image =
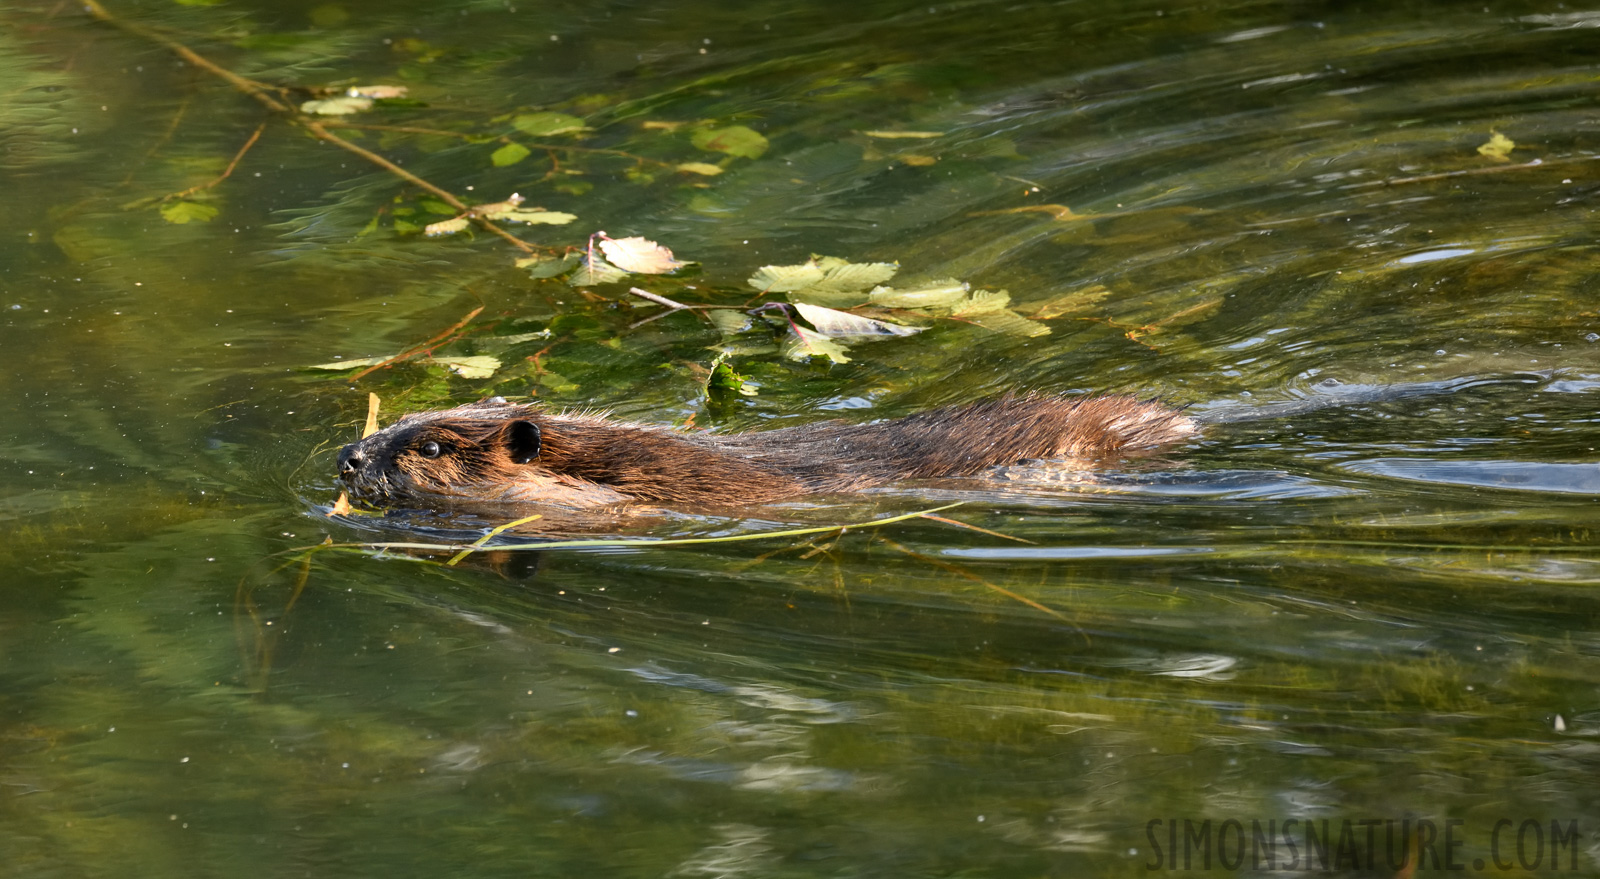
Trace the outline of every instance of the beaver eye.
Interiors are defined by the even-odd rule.
[[[442,453],[442,448],[439,443],[433,441],[429,441],[420,446],[419,451],[421,455],[427,458],[438,458]]]

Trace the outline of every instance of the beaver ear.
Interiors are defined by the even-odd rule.
[[[508,455],[516,464],[528,464],[537,458],[540,452],[542,443],[541,431],[532,421],[516,420],[508,425],[505,435]]]

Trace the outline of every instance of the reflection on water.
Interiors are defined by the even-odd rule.
[[[1571,464],[1548,462],[1480,461],[1444,463],[1426,460],[1398,458],[1345,464],[1348,469],[1360,473],[1426,482],[1528,491],[1567,492],[1591,496],[1600,495],[1600,467],[1593,463]]]
[[[745,305],[755,269],[824,254],[901,263],[896,283],[954,278],[997,291],[1050,335],[1013,335],[943,318],[918,335],[856,346],[849,364],[786,361],[756,323],[731,331],[688,311],[665,316],[616,289],[531,280],[494,236],[428,241],[395,222],[432,222],[415,187],[290,127],[145,37],[55,5],[0,10],[0,150],[14,235],[0,237],[0,338],[12,358],[0,491],[8,560],[0,580],[1,859],[31,874],[270,872],[351,875],[1039,875],[1147,872],[1150,822],[1460,820],[1458,860],[1495,865],[1495,822],[1576,822],[1590,835],[1598,683],[1595,416],[1593,13],[1552,4],[1268,5],[918,3],[574,6],[475,3],[132,5],[106,7],[269,84],[407,83],[418,104],[392,107],[353,139],[434,184],[472,199],[517,193],[582,223],[517,230],[533,242],[579,246],[594,229],[653,237],[700,265],[660,288],[694,304]],[[715,546],[550,552],[452,565],[397,553],[303,553],[310,545],[417,534],[414,520],[323,519],[334,492],[332,452],[359,432],[369,390],[395,411],[500,394],[722,430],[889,416],[1014,389],[1153,394],[1218,420],[1194,445],[1108,473],[910,486],[722,518],[682,513],[640,526],[653,537],[717,535],[879,518],[961,500],[942,520]],[[447,354],[501,359],[489,380],[413,362],[350,384],[303,366],[404,351],[482,307]],[[592,130],[508,165],[491,160],[504,119],[544,111],[578,114]],[[730,350],[761,393],[711,406],[699,394],[711,348]],[[700,125],[750,125],[770,146],[755,159],[697,151],[687,132]],[[159,200],[222,178],[194,198],[217,211],[209,222],[168,223]],[[688,161],[721,162],[716,176],[638,171]],[[1324,406],[1329,379],[1353,393]]]

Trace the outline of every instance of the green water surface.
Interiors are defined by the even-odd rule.
[[[0,523],[0,871],[15,876],[1111,876],[1164,872],[1600,874],[1599,470],[1600,328],[1600,8],[1591,3],[743,2],[105,0],[101,17],[75,2],[27,0],[0,7],[0,392]],[[324,515],[337,495],[333,451],[359,434],[370,392],[393,414],[500,394],[654,423],[731,430],[899,415],[1010,390],[1136,392],[1212,414],[1348,392],[1347,403],[1213,427],[1200,441],[1092,479],[911,485],[723,517],[683,510],[642,522],[626,536],[699,537],[874,519],[961,501],[943,515],[1020,541],[927,519],[810,537],[695,546],[557,550],[446,567],[393,552],[294,552],[316,544],[440,537],[415,519]],[[803,263],[812,253],[900,265],[894,284],[949,278],[1010,295],[1011,324],[878,311],[923,333],[850,346],[847,362],[784,355],[781,317],[662,310],[629,285],[698,306],[786,301],[746,283],[762,265]],[[522,251],[484,229],[433,239],[418,230],[454,213],[417,179],[471,204],[510,196],[577,221],[505,228],[548,254],[584,246],[594,231],[659,240],[694,267],[583,288],[514,266]],[[284,114],[224,79],[245,76],[291,110],[326,88],[401,84],[408,95],[341,118]],[[362,377],[307,366],[399,353],[439,338],[435,357],[494,356],[490,377],[464,377],[424,355]],[[705,398],[704,369],[722,351],[758,393]],[[1271,865],[1246,847],[1258,826],[1280,840]],[[759,136],[740,153],[710,143],[735,126]],[[582,131],[539,131],[553,112],[582,121]],[[1426,845],[1408,866],[1392,845],[1401,837]],[[385,169],[316,130],[394,163]]]

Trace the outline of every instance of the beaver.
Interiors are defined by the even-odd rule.
[[[663,506],[727,507],[768,503],[810,494],[857,491],[907,479],[976,476],[990,469],[1034,459],[1054,459],[1085,467],[1128,453],[1175,444],[1198,434],[1198,421],[1159,401],[1120,396],[1012,395],[970,404],[935,409],[897,419],[858,424],[835,421],[739,434],[687,433],[588,414],[560,414],[497,397],[449,409],[411,414],[345,448],[338,455],[339,475],[353,498],[379,505],[434,507],[534,504],[583,509],[635,503]]]

